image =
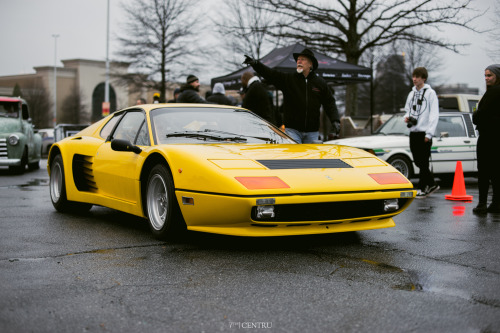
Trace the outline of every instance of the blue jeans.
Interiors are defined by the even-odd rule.
[[[288,135],[294,140],[298,143],[320,143],[322,142],[318,139],[319,137],[319,131],[311,132],[301,132],[292,128],[285,128],[285,131],[287,135]]]

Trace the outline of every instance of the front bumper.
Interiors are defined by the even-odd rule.
[[[0,166],[20,166],[21,164],[21,159],[12,159],[0,158]]]
[[[412,189],[391,190],[349,193],[307,194],[300,194],[280,196],[248,196],[243,197],[184,191],[176,191],[177,198],[186,224],[189,230],[238,236],[279,236],[317,234],[366,230],[391,227],[395,226],[392,218],[406,209],[416,196],[416,191]],[[288,210],[287,214],[281,214],[281,218],[273,220],[259,221],[252,219],[252,212],[255,208],[257,199],[265,199],[274,197],[277,210]],[[400,199],[400,207],[396,211],[388,212],[377,210],[367,210],[365,214],[360,214],[362,207],[355,208],[357,204],[382,201],[386,199]],[[340,207],[344,205],[349,208],[337,214],[324,211],[334,207]],[[306,211],[299,212],[302,207],[309,207],[310,213]],[[183,201],[193,203],[188,205],[183,204]],[[352,209],[354,214],[345,213]],[[188,198],[193,200],[184,200]]]

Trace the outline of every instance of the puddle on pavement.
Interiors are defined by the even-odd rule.
[[[19,185],[11,185],[6,187],[11,188],[18,188],[28,190],[31,188],[29,187],[40,186],[47,186],[49,183],[49,179],[47,178],[39,178],[35,179],[31,179],[28,183]]]

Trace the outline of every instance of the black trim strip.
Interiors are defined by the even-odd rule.
[[[457,159],[443,160],[434,160],[433,158],[432,163],[443,162],[455,162],[459,161]],[[466,161],[477,161],[477,159],[461,159],[459,160],[463,162]]]
[[[352,166],[340,159],[275,159],[271,160],[267,159],[268,160],[255,160],[269,169],[309,169],[318,168],[322,169],[329,168],[353,168]]]
[[[250,198],[273,197],[277,197],[298,196],[296,195],[305,196],[321,195],[344,194],[361,194],[365,193],[386,192],[390,192],[411,191],[415,190],[414,188],[392,189],[383,189],[367,191],[350,191],[328,192],[301,193],[279,194],[269,194],[247,195],[243,195],[224,193],[211,192],[190,190],[180,188],[176,188],[175,191],[180,191],[192,193],[223,196],[232,197]]]

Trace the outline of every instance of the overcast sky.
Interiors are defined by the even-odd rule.
[[[57,65],[62,66],[61,59],[73,59],[78,58],[96,60],[106,60],[106,38],[107,0],[0,0],[0,40],[1,44],[0,59],[0,76],[34,73],[33,67],[42,66],[53,66],[55,52],[53,35],[58,33],[57,44]],[[450,84],[463,83],[480,89],[480,93],[484,93],[484,68],[494,62],[500,63],[500,58],[494,60],[487,55],[488,36],[484,34],[477,34],[456,29],[445,30],[451,39],[457,42],[470,42],[471,46],[463,49],[461,56],[448,51],[440,51],[438,55],[444,58],[443,69],[440,75],[440,82],[446,82]],[[481,28],[488,28],[492,21],[494,4],[500,0],[476,0],[476,6],[480,9],[492,8],[487,16],[477,21],[476,25]],[[110,0],[111,5],[110,16],[110,36],[118,28],[123,16],[120,7],[121,0]],[[211,70],[211,73],[198,73],[202,83],[209,83],[212,76],[227,74],[223,71]],[[113,53],[119,46],[111,37],[110,42],[110,59],[113,60]],[[206,68],[218,68],[211,58]],[[202,0],[203,5],[202,10],[206,10],[208,0]],[[430,84],[434,73],[430,73]],[[210,0],[216,2],[221,0]]]

